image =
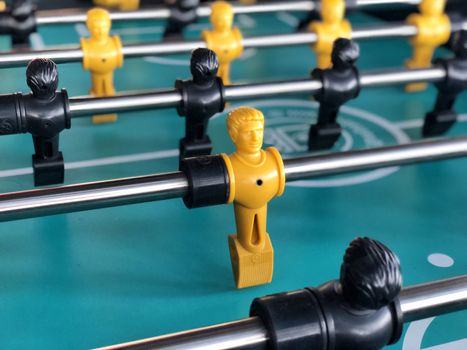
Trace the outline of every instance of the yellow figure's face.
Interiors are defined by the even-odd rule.
[[[233,25],[234,12],[232,6],[228,3],[224,1],[215,1],[211,7],[211,17],[210,19],[215,31],[227,31],[231,29]]]
[[[231,29],[233,25],[233,17],[228,13],[214,13],[211,19],[214,29],[214,30],[219,31],[226,31]]]
[[[91,37],[96,38],[94,39],[100,40],[108,38],[110,33],[110,26],[108,22],[103,20],[97,20],[93,21],[88,24],[88,28],[90,32]]]
[[[92,38],[99,40],[103,40],[109,37],[111,26],[111,22],[109,13],[105,10],[100,8],[95,8],[88,11],[87,16],[87,21],[86,23],[89,31]]]
[[[233,141],[238,151],[242,153],[248,153],[250,154],[259,152],[261,149],[263,144],[264,126],[263,122],[259,121],[249,121],[242,124],[237,132]]]
[[[420,12],[423,14],[430,16],[434,16],[443,14],[446,2],[445,0],[425,0],[420,3]]]
[[[345,2],[340,0],[336,1],[322,1],[321,4],[321,16],[324,22],[337,22],[342,21],[345,15]]]

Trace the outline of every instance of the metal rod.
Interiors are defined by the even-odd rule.
[[[400,296],[401,306],[404,317],[404,322],[409,322],[439,315],[446,313],[462,310],[467,308],[467,275],[462,276],[430,283],[422,284],[406,288],[401,292]]]
[[[316,1],[306,0],[304,1],[288,1],[246,5],[239,3],[233,3],[233,10],[235,14],[249,14],[268,13],[284,11],[289,12],[311,12],[317,10]],[[36,12],[36,21],[39,26],[49,25],[86,23],[86,12],[79,9],[62,10],[44,10]],[[112,21],[129,21],[152,20],[165,20],[171,17],[171,9],[164,7],[157,7],[153,8],[144,8],[137,11],[116,12],[110,11],[110,17]],[[348,6],[349,9],[371,6],[384,5],[392,4],[393,5],[399,4],[418,5],[421,0],[358,0],[354,6]],[[198,17],[209,17],[211,14],[211,8],[207,5],[201,5],[196,10]]]
[[[176,107],[182,102],[182,97],[176,89],[167,90],[150,91],[120,94],[108,97],[82,97],[70,98],[70,110],[74,118],[88,116],[92,114],[115,113],[130,111]],[[323,87],[320,81],[309,78],[297,80],[231,85],[225,87],[225,99],[230,102],[252,98],[265,98],[279,95],[298,94],[315,94]],[[374,87],[392,84],[401,84],[421,82],[436,82],[445,78],[446,73],[444,67],[435,67],[424,69],[406,69],[378,70],[362,73],[360,79],[362,87]]]
[[[0,216],[6,221],[24,218],[37,217],[55,214],[110,207],[120,205],[183,197],[188,191],[188,182],[183,172],[173,172],[146,176],[96,182],[38,190],[25,191],[0,195],[2,208]]]
[[[312,177],[333,175],[350,172],[394,166],[398,166],[423,162],[467,156],[467,137],[457,137],[459,138],[442,139],[417,142],[409,144],[390,146],[373,149],[352,151],[294,158],[284,160],[286,177],[287,181],[299,180]]]
[[[315,1],[307,0],[305,1],[292,1],[276,2],[248,5],[237,3],[233,3],[233,8],[234,14],[244,14],[267,13],[283,11],[292,12],[310,12],[316,9]],[[86,22],[86,12],[79,9],[71,9],[67,10],[50,10],[38,11],[36,16],[38,25],[48,25],[82,23]],[[154,8],[145,8],[135,11],[118,12],[110,11],[110,17],[112,21],[129,21],[152,20],[165,20],[171,17],[171,9],[164,7],[156,7]],[[211,8],[207,5],[201,5],[196,10],[198,17],[209,17],[211,14]]]
[[[183,197],[188,192],[188,183],[183,172],[170,173],[89,183],[52,188],[25,191],[0,195],[0,221],[7,221],[86,210],[159,200],[171,198]],[[343,152],[321,155],[314,155],[284,160],[286,178],[288,182],[302,179],[384,167],[404,165],[467,156],[467,136],[457,138],[432,140],[400,145],[364,150]]]
[[[245,349],[267,350],[267,339],[268,341],[266,330],[261,320],[256,317],[252,317],[241,320],[225,323],[203,328],[157,337],[102,348],[99,350],[119,350],[117,349],[148,350],[162,349],[169,350],[177,350],[230,349]]]
[[[7,68],[25,66],[33,59],[38,57],[43,58],[48,58],[58,63],[65,63],[80,62],[84,56],[79,46],[70,48],[54,49],[37,51],[33,50],[11,51],[13,52],[0,53],[0,68]],[[154,43],[125,45],[122,49],[123,54],[125,58],[183,53],[188,53],[199,47],[207,47],[203,41],[182,41],[180,42],[158,42]],[[312,44],[316,42],[317,38],[316,33],[292,33],[290,34],[272,35],[243,38],[242,44],[244,48],[277,47]],[[356,29],[352,33],[353,39],[374,39],[394,37],[411,37],[417,33],[417,27],[405,24],[389,24]],[[467,22],[464,22],[453,25],[453,31],[467,26]]]
[[[268,339],[267,332],[261,320],[255,316],[247,319],[161,336],[102,348],[98,350],[138,350],[142,349],[161,350],[199,350],[203,349],[220,350],[238,349],[237,345],[248,344],[250,349],[264,350],[268,348],[267,343]],[[434,316],[450,312],[465,310],[467,306],[467,274],[453,278],[409,287],[401,290],[400,299],[404,322],[415,321],[430,316]],[[423,303],[424,299],[429,302]]]

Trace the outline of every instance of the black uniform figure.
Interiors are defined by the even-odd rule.
[[[454,47],[455,57],[446,59],[437,59],[434,65],[440,65],[444,67],[446,71],[446,77],[442,82],[435,84],[438,90],[438,93],[435,105],[434,110],[426,115],[422,133],[424,137],[437,136],[447,132],[457,120],[458,115],[454,110],[454,105],[459,94],[467,88],[467,31],[460,31],[456,36],[454,40]]]
[[[389,249],[379,242],[368,238],[356,238],[350,245],[345,254],[341,270],[340,279],[329,282],[317,288],[307,288],[293,292],[277,294],[255,299],[250,309],[250,316],[260,317],[267,330],[271,348],[276,350],[307,349],[345,349],[376,350],[398,341],[402,333],[403,318],[398,297],[402,286],[402,279],[399,260]]]
[[[64,163],[62,154],[59,150],[59,132],[71,128],[71,122],[68,96],[65,90],[57,92],[58,80],[58,74],[56,64],[47,59],[35,59],[28,64],[26,75],[28,85],[33,93],[27,94],[18,93],[0,96],[0,135],[24,133],[30,133],[33,137],[35,153],[32,158],[35,186],[62,183],[64,180]]]
[[[13,46],[18,47],[28,46],[29,42],[29,35],[37,31],[37,25],[35,16],[36,14],[36,7],[31,0],[13,0],[8,8],[4,11],[0,13],[0,35],[11,35]]]
[[[224,86],[222,80],[217,75],[219,65],[217,57],[215,53],[208,49],[201,48],[193,51],[190,66],[193,79],[184,81],[177,80],[175,86],[182,96],[182,102],[177,109],[178,114],[185,117],[185,136],[180,142],[180,158],[182,158],[205,155],[209,155],[212,150],[211,140],[207,134],[208,121],[215,114],[223,111],[225,107],[224,90]]]
[[[312,78],[321,81],[322,87],[320,91],[314,97],[320,104],[317,123],[311,126],[309,136],[309,143],[308,145],[310,150],[319,150],[331,148],[341,135],[341,128],[337,121],[337,119],[340,107],[348,101],[358,96],[360,91],[359,72],[355,65],[356,61],[359,56],[359,46],[351,40],[340,38],[335,41],[332,54],[332,61],[333,67],[328,69],[321,69],[317,68],[312,71]]]
[[[163,37],[169,40],[176,40],[181,39],[183,34],[183,30],[189,25],[197,21],[197,9],[199,5],[200,1],[198,0],[166,0],[170,10],[170,16],[167,22]]]

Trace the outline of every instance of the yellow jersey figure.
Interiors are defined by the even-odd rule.
[[[0,1],[0,11],[5,11],[6,9],[6,5],[5,1]]]
[[[140,4],[140,0],[94,0],[94,4],[98,6],[101,6],[109,8],[113,7],[117,8],[122,11],[133,11],[138,9]]]
[[[413,47],[413,57],[405,63],[408,68],[426,68],[430,67],[435,49],[448,41],[450,37],[451,31],[450,19],[444,12],[446,0],[422,0],[419,6],[420,13],[411,14],[407,19],[407,23],[416,26],[418,33],[410,40]],[[414,83],[406,86],[406,90],[410,92],[424,90],[428,84],[425,83]]]
[[[202,38],[206,43],[207,47],[217,54],[219,61],[219,66],[218,75],[223,81],[224,85],[230,84],[230,65],[232,61],[240,57],[243,51],[242,40],[242,35],[240,31],[237,27],[233,27],[234,12],[232,7],[229,3],[222,1],[216,1],[211,7],[211,14],[210,18],[213,28],[211,31],[202,31]]]
[[[96,96],[111,96],[115,94],[115,90],[113,84],[113,71],[117,68],[122,67],[123,63],[122,45],[119,36],[110,37],[111,22],[108,11],[97,8],[89,11],[87,15],[87,26],[90,33],[90,38],[81,38],[81,46],[83,53],[83,69],[91,71],[92,88],[90,94]],[[114,121],[117,119],[116,113],[107,115],[93,116],[93,123],[102,123]]]
[[[317,36],[317,40],[313,47],[314,50],[317,56],[317,68],[323,69],[332,68],[331,55],[334,42],[339,38],[345,38],[350,39],[352,34],[352,30],[350,22],[344,19],[345,13],[345,0],[322,0],[320,13],[322,20],[310,22],[309,31],[314,32]]]
[[[234,208],[237,231],[236,235],[229,236],[229,246],[233,271],[237,288],[243,288],[268,283],[272,280],[274,256],[270,238],[266,231],[267,205],[272,198],[282,195],[285,187],[285,175],[283,162],[280,153],[274,148],[262,150],[264,127],[264,118],[261,112],[252,108],[243,107],[230,112],[227,121],[228,131],[231,138],[236,147],[236,152],[229,156],[222,155],[227,166],[231,183],[229,201],[234,203]]]

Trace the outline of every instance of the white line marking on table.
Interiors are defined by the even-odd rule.
[[[280,12],[276,14],[277,19],[282,22],[288,25],[293,28],[296,28],[300,22],[298,18],[291,14],[286,12]]]
[[[42,50],[45,48],[45,44],[43,39],[41,35],[38,33],[32,33],[29,38],[32,48],[36,50]]]
[[[136,162],[168,158],[178,157],[179,153],[178,149],[168,150],[144,153],[128,155],[111,157],[88,160],[65,163],[65,169],[69,170],[74,169],[94,167]],[[32,168],[21,168],[17,169],[5,170],[0,171],[0,178],[24,175],[28,175],[33,173]]]

